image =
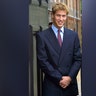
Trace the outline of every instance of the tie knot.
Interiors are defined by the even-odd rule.
[[[58,33],[60,33],[60,29],[58,29]]]

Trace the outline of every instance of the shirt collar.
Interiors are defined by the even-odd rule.
[[[58,32],[58,28],[53,25],[55,24],[52,24],[52,29],[56,32]],[[63,25],[60,29],[63,34],[64,32],[64,27]]]

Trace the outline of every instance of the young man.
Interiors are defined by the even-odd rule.
[[[40,66],[40,67],[45,74],[43,85],[43,96],[77,96],[78,92],[77,82],[76,77],[80,68],[81,64],[81,60],[80,45],[78,37],[77,32],[73,32],[73,31],[68,29],[64,27],[64,25],[66,21],[68,13],[68,9],[66,5],[62,3],[56,3],[52,8],[52,26],[49,28],[41,32],[37,33],[37,55],[38,63]]]

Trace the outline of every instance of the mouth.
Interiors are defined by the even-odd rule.
[[[63,25],[63,23],[58,23],[58,25]]]
[[[63,25],[63,22],[58,22],[59,25]]]

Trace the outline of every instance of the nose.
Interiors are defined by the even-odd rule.
[[[60,16],[60,20],[63,20],[63,16]]]

